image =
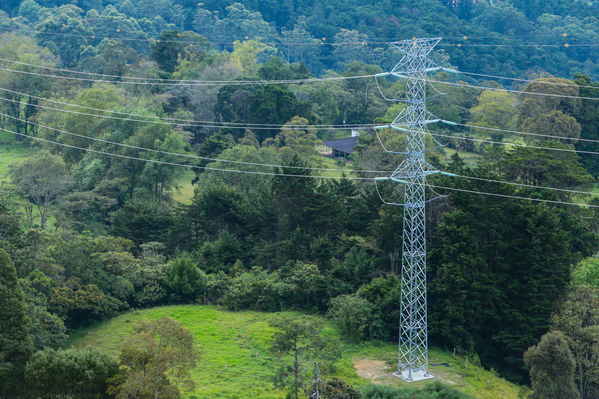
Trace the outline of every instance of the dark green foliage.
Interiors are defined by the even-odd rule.
[[[305,118],[310,118],[310,110],[311,106],[309,102],[299,102],[293,92],[283,86],[277,85],[266,85],[268,86],[256,88],[248,98],[249,112],[249,122],[273,124],[283,125],[295,116],[299,116]],[[274,131],[265,130],[260,130],[257,134],[260,141],[270,136],[274,136]]]
[[[4,249],[0,249],[0,396],[6,398],[16,396],[23,391],[22,379],[25,365],[32,353],[33,347],[29,334],[30,328],[30,321],[26,314],[23,293],[19,285],[15,268],[10,258]]]
[[[397,305],[400,301],[400,293],[401,283],[398,277],[394,274],[389,273],[384,277],[375,277],[370,283],[362,285],[357,292],[358,295],[368,301],[373,307],[370,317],[372,320],[376,320],[381,324],[378,337],[387,339],[396,338],[398,333],[399,317],[399,308]]]
[[[512,378],[519,378],[523,373],[521,354],[547,330],[549,317],[557,300],[569,282],[570,265],[579,259],[580,254],[589,253],[596,244],[596,237],[586,225],[579,233],[572,230],[574,216],[566,208],[553,209],[541,204],[454,193],[451,200],[456,209],[444,215],[439,227],[440,242],[433,245],[430,254],[431,277],[430,286],[430,317],[431,335],[451,346],[478,353],[483,363],[501,370]],[[581,247],[577,244],[578,234],[588,234],[590,242]],[[478,184],[478,190],[497,192],[497,187],[485,189],[484,185]],[[518,194],[505,186],[501,191],[505,194]],[[473,174],[472,170],[463,174]]]
[[[579,398],[574,381],[574,376],[576,363],[569,347],[566,339],[561,332],[549,332],[543,336],[539,344],[528,349],[524,356],[524,360],[526,364],[530,369],[531,385],[533,392],[529,397],[532,399],[575,399]]]
[[[237,260],[246,258],[248,255],[243,252],[238,239],[226,231],[224,231],[219,238],[214,241],[204,243],[199,250],[199,262],[202,269],[208,272],[213,273],[220,271],[228,272]]]
[[[585,399],[596,397],[599,393],[599,349],[597,345],[599,338],[599,288],[582,285],[573,287],[552,318],[552,330],[565,339],[572,354],[575,366],[574,377],[580,398]],[[563,354],[559,360],[564,363],[566,359]],[[564,371],[569,371],[569,366],[563,365]],[[543,387],[538,387],[542,392],[546,392]],[[562,385],[568,386],[565,380]],[[545,359],[540,358],[539,363]],[[539,385],[543,384],[542,378]]]
[[[581,101],[581,108],[579,113],[575,115],[578,122],[581,126],[581,138],[592,140],[599,140],[599,101]],[[588,75],[577,74],[575,77],[576,84],[583,86],[594,86],[598,88],[585,88],[581,87],[579,90],[580,96],[587,97],[599,97],[599,82],[593,82]],[[588,154],[579,154],[581,162],[588,171],[595,177],[599,177],[599,163],[596,158]],[[576,142],[576,149],[583,151],[594,151],[593,143],[581,141]]]
[[[350,386],[343,380],[335,377],[325,381],[322,387],[321,394],[324,398],[331,399],[360,399],[360,393]]]
[[[330,303],[329,316],[346,339],[355,343],[365,340],[380,337],[382,333],[382,326],[377,314],[374,311],[374,307],[371,303],[355,294],[350,295],[343,295],[332,299]]]
[[[88,347],[81,350],[70,349],[65,351],[48,349],[35,353],[26,366],[25,379],[29,392],[39,399],[56,399],[66,397],[86,399],[107,399],[112,397],[106,393],[108,382],[118,371],[118,363],[110,356],[102,353],[94,348]]]
[[[21,219],[17,213],[16,204],[10,200],[10,196],[14,195],[14,191],[4,187],[0,187],[0,243],[5,243],[13,241],[21,234],[20,223]]]
[[[234,234],[242,234],[246,232],[250,211],[247,206],[248,198],[242,191],[235,187],[222,184],[203,186],[201,190],[196,190],[192,203],[188,209],[188,221],[191,225],[193,239],[199,241],[204,238],[214,238],[225,229]]]
[[[415,397],[419,399],[473,399],[472,396],[462,393],[457,390],[439,382],[433,382],[418,390],[407,388],[393,388],[380,385],[367,385],[361,388],[361,399],[411,399]]]
[[[179,42],[180,33],[174,30],[163,30],[157,42],[151,45],[151,59],[157,62],[160,68],[164,71],[171,73],[174,71],[177,64],[178,58],[183,48],[183,44]]]
[[[220,281],[225,284],[222,288],[225,292],[222,298],[222,302],[225,307],[230,310],[253,309],[267,311],[278,311],[287,308],[291,305],[288,295],[295,287],[285,282],[281,281],[278,275],[274,273],[270,274],[265,271],[258,268],[255,268],[248,272],[244,272],[228,281]],[[211,279],[212,287],[216,287],[217,279]]]
[[[322,375],[326,375],[329,368],[340,357],[339,343],[329,337],[325,338],[321,335],[322,325],[317,318],[304,318],[300,319],[279,315],[270,320],[270,325],[277,329],[270,342],[270,350],[278,358],[279,364],[275,378],[275,386],[285,388],[295,399],[299,398],[300,391],[307,389],[306,370],[310,370],[308,366],[317,363]]]
[[[137,245],[154,241],[163,242],[167,242],[170,231],[174,224],[174,216],[168,207],[150,200],[135,199],[128,202],[112,216],[111,234],[132,240]]]
[[[74,278],[67,281],[65,285],[55,289],[49,301],[49,309],[57,314],[65,320],[68,325],[78,325],[109,316],[115,315],[118,306],[113,302],[111,303],[104,293],[95,284],[81,285],[77,279]]]
[[[182,257],[176,259],[169,264],[165,271],[165,283],[176,302],[191,302],[205,293],[206,276],[189,257]]]

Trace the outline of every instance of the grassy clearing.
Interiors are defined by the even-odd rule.
[[[187,205],[191,204],[193,198],[195,186],[191,183],[195,176],[195,172],[188,169],[183,172],[178,181],[177,186],[173,194],[173,199],[177,202]]]
[[[27,145],[9,144],[0,138],[0,182],[8,181],[8,176],[10,165],[19,163],[34,155],[38,151],[32,148]]]
[[[116,357],[123,339],[131,334],[133,325],[143,319],[155,319],[166,316],[179,320],[194,334],[196,343],[201,353],[200,363],[193,373],[198,386],[187,398],[225,398],[230,399],[253,398],[284,398],[284,392],[273,388],[272,381],[273,367],[267,344],[274,331],[268,325],[270,314],[250,311],[236,312],[226,312],[212,306],[184,305],[160,307],[127,313],[91,327],[82,332],[73,332],[66,346],[80,348],[89,345],[98,347]],[[408,385],[391,375],[395,367],[397,356],[395,345],[384,343],[370,343],[358,345],[345,345],[335,374],[355,386],[373,383],[399,387]],[[504,399],[517,399],[519,387],[499,378],[489,371],[472,367],[465,368],[465,359],[459,357],[453,358],[451,353],[432,349],[430,355],[430,363],[449,363],[451,367],[443,366],[431,366],[431,373],[447,383],[480,399],[500,399],[503,392]],[[338,335],[329,325],[325,330],[325,334]],[[408,386],[417,387],[427,382],[419,382]]]

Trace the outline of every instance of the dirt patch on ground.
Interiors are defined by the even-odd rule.
[[[388,378],[392,372],[392,371],[388,365],[385,361],[369,359],[354,359],[353,363],[358,375],[363,378],[373,381],[384,378]]]
[[[394,386],[402,384],[402,380],[392,375],[395,370],[395,368],[386,361],[363,358],[357,358],[353,360],[354,367],[359,376],[372,382],[385,385],[392,385]],[[451,385],[457,384],[450,377],[449,368],[447,368],[443,365],[438,365],[435,367],[431,368],[431,373],[435,379],[441,380]]]

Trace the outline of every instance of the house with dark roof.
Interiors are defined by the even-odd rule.
[[[336,157],[348,158],[355,150],[355,149],[358,144],[358,135],[350,137],[341,139],[327,141],[323,142],[323,145],[332,149],[331,156]]]

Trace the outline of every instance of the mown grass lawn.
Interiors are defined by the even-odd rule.
[[[182,322],[195,335],[195,342],[201,354],[198,367],[192,372],[198,388],[186,398],[242,399],[249,398],[284,398],[284,392],[273,388],[272,379],[274,367],[267,343],[274,332],[268,323],[273,314],[252,311],[228,312],[213,306],[191,305],[159,307],[126,313],[81,331],[74,331],[67,343],[68,347],[80,348],[88,345],[95,346],[117,358],[122,340],[131,333],[134,325],[142,319],[155,319],[167,316]],[[395,345],[387,343],[369,343],[358,345],[343,345],[343,357],[337,362],[335,374],[356,387],[372,382],[396,387],[409,385],[390,375],[396,367],[397,349]],[[504,399],[517,399],[519,387],[499,378],[488,371],[470,366],[465,368],[465,359],[458,357],[454,359],[451,353],[432,348],[430,355],[430,363],[448,363],[452,366],[431,366],[431,373],[452,386],[481,399],[500,399],[503,392]],[[323,334],[339,336],[334,328],[328,325]],[[408,386],[416,388],[422,386],[427,382],[419,382]],[[288,312],[293,315],[300,317],[299,313]],[[357,372],[356,367],[360,369],[361,377]]]

